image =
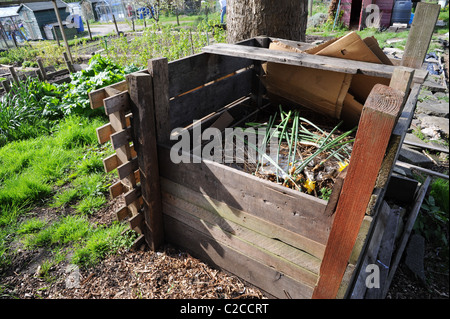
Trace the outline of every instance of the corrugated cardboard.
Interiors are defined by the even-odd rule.
[[[352,75],[335,72],[274,63],[268,63],[263,66],[266,73],[265,84],[270,94],[280,96],[314,110],[339,119],[342,118],[347,121],[357,124],[362,106],[374,85],[378,83],[389,85],[389,79],[367,76],[359,74]],[[375,38],[369,37],[362,40],[354,31],[342,37],[336,38],[310,49],[304,51],[303,53],[314,54],[347,59],[382,64],[392,64],[379,47]],[[270,44],[269,49],[294,52],[302,52],[302,51],[287,44],[274,41]]]
[[[272,95],[281,96],[291,101],[312,109],[318,112],[332,117],[339,118],[343,103],[351,82],[351,75],[342,73],[296,66],[274,63],[268,63],[263,67],[266,73],[265,84],[267,89]],[[278,41],[273,41],[268,49],[284,51],[297,52],[301,51]]]

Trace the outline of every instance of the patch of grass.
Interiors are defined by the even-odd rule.
[[[38,247],[49,247],[71,243],[81,240],[83,238],[91,231],[92,227],[87,219],[82,216],[73,216],[69,215],[43,229],[37,233],[29,236],[26,236],[23,242],[25,247],[29,249],[34,249]]]
[[[68,205],[73,202],[79,198],[78,190],[73,188],[72,188],[61,191],[54,196],[54,202],[50,205],[53,207],[62,207]]]
[[[126,225],[116,222],[110,227],[98,227],[81,246],[75,249],[72,259],[72,263],[76,264],[83,267],[86,267],[94,265],[105,256],[116,253],[121,248],[127,248],[131,246],[136,236],[135,232],[128,231],[123,234],[126,228]]]
[[[107,202],[105,197],[103,196],[87,196],[82,199],[75,207],[75,208],[78,213],[85,214],[92,214],[99,210],[103,205]]]
[[[32,219],[28,219],[22,223],[20,225],[17,230],[17,234],[28,234],[35,233],[39,231],[45,227],[47,223],[44,221],[38,218],[30,218]]]

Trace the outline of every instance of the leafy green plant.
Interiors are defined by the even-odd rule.
[[[429,194],[425,199],[421,207],[421,214],[419,214],[413,229],[422,234],[429,242],[446,247],[448,247],[449,227],[448,229],[449,221],[449,180],[437,179],[431,183],[431,190]]]
[[[88,67],[84,70],[79,71],[71,75],[71,82],[65,85],[66,93],[62,98],[62,108],[65,115],[76,113],[88,116],[97,115],[101,114],[102,110],[93,110],[90,108],[89,93],[94,90],[107,86],[125,79],[125,74],[139,70],[135,67],[130,67],[126,68],[119,66],[110,59],[96,54],[89,62]]]

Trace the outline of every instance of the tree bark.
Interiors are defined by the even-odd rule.
[[[233,43],[253,37],[262,35],[281,38],[298,41],[305,41],[305,35],[307,24],[307,8],[308,0],[282,0],[278,1],[268,0],[229,0],[227,3],[227,39],[228,43]]]

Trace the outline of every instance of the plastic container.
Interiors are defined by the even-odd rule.
[[[412,2],[409,0],[399,0],[395,2],[392,13],[391,18],[391,24],[396,23],[403,23],[408,24],[410,20],[412,7]]]

